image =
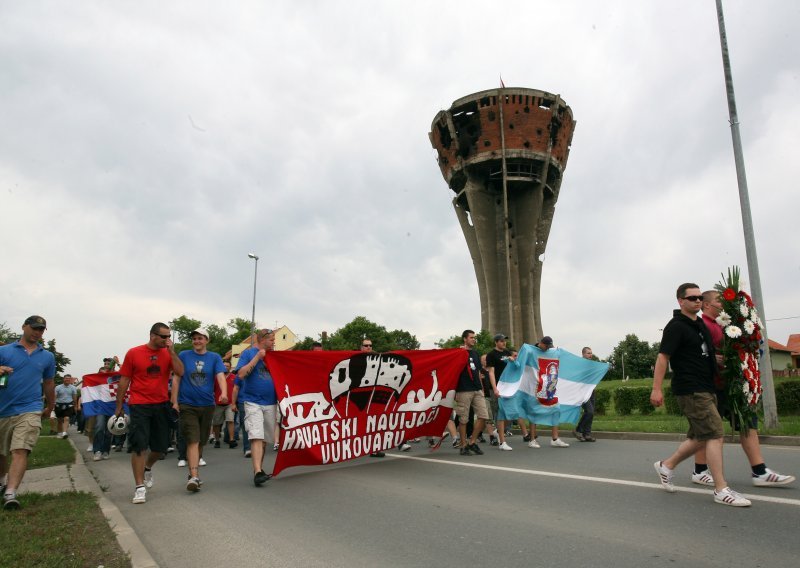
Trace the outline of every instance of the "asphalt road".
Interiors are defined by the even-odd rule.
[[[134,485],[127,453],[112,453],[112,460],[87,464],[161,567],[225,566],[327,567],[390,566],[563,566],[567,567],[718,566],[792,566],[798,561],[797,528],[800,524],[800,482],[784,488],[756,488],[751,485],[747,461],[738,445],[725,445],[726,475],[731,486],[753,499],[753,507],[741,509],[714,504],[710,489],[690,484],[691,463],[681,464],[676,475],[677,494],[669,494],[662,490],[651,464],[676,449],[675,442],[601,440],[593,444],[572,442],[572,448],[528,449],[519,437],[512,437],[513,452],[501,452],[484,444],[484,456],[463,457],[447,446],[431,454],[422,442],[408,453],[390,452],[385,459],[364,458],[333,467],[288,469],[260,489],[253,486],[250,459],[243,459],[241,449],[206,447],[202,490],[194,495],[185,490],[187,469],[178,467],[175,453],[154,467],[155,483],[144,505],[131,504]],[[766,464],[783,473],[800,474],[800,447],[764,446]],[[269,451],[265,471],[270,471],[274,453]]]

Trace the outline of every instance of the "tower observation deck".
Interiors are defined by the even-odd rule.
[[[545,251],[564,170],[566,166],[575,125],[571,109],[558,95],[527,88],[503,88],[475,93],[454,101],[449,110],[439,112],[434,118],[429,135],[432,146],[437,150],[439,167],[449,187],[455,194],[453,205],[468,246],[477,278],[481,307],[481,327],[493,333],[505,333],[515,345],[535,342],[543,336],[540,307],[542,256]]]

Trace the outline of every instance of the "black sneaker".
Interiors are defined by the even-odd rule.
[[[238,442],[234,441],[228,443],[230,449],[234,449],[234,448],[238,447]]]
[[[380,451],[370,454],[370,457],[381,458],[385,457],[385,452],[381,451]]]
[[[470,456],[473,454],[472,453],[469,448],[470,447],[463,447],[461,448],[460,449],[460,455],[465,456]]]
[[[486,441],[483,435],[484,434],[480,434],[477,440],[477,442],[481,443],[485,443]]]
[[[4,495],[3,500],[3,510],[17,510],[21,508],[21,506],[15,495]]]
[[[214,446],[214,448],[220,448],[221,446],[220,442],[219,441],[215,441]]]
[[[531,436],[532,435],[528,434],[524,436],[523,437],[524,442],[530,442],[531,440]]]
[[[260,471],[254,475],[254,483],[256,486],[260,486],[264,483],[269,480],[271,476],[267,474],[263,471]]]
[[[478,455],[483,455],[484,453],[476,443],[474,443],[469,446],[470,450],[474,453]]]
[[[505,431],[505,435],[506,437],[510,437],[513,436],[513,432],[509,429],[506,429]]]
[[[490,446],[499,446],[499,441],[497,436],[495,435],[491,435],[490,438]]]

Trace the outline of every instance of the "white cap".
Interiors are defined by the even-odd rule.
[[[206,339],[210,339],[210,337],[208,331],[204,328],[198,328],[191,332],[190,337],[195,334],[198,334],[203,335]]]

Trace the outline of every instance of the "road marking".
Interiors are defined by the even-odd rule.
[[[501,466],[471,463],[398,454],[387,454],[387,457],[420,461],[466,467],[524,474],[545,477],[550,477],[628,486],[657,489],[664,492],[661,484],[624,480],[617,479],[534,470]],[[800,506],[800,499],[793,499],[740,493],[752,501],[757,501],[789,505]],[[676,487],[677,492],[694,493],[708,496],[713,490],[688,487]]]

